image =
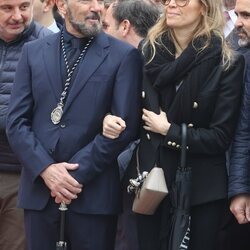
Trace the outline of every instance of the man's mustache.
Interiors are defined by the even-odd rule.
[[[24,21],[23,20],[17,21],[13,20],[9,23],[12,25],[24,24]]]
[[[241,27],[237,28],[236,27],[236,31],[239,35],[239,33],[243,34],[247,36],[247,32]]]
[[[101,20],[101,16],[96,12],[92,12],[90,16],[89,14],[85,19],[85,20],[90,19],[92,19],[100,21]]]

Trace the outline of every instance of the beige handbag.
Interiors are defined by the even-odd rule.
[[[128,188],[129,191],[129,187],[134,186],[135,196],[134,203],[133,201],[132,211],[140,214],[149,215],[153,214],[160,203],[168,193],[168,191],[164,175],[163,169],[155,166],[149,173],[146,172],[140,173],[139,165],[138,152],[138,147],[136,152],[137,168],[138,175],[137,179],[130,179],[130,185]]]

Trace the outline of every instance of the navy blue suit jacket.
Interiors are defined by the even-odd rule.
[[[141,69],[142,65],[140,53],[134,48],[103,33],[97,35],[88,49],[69,92],[64,108],[64,112],[61,122],[57,125],[52,124],[50,116],[51,112],[57,105],[63,88],[61,69],[60,33],[29,43],[24,46],[21,58],[18,66],[7,119],[7,132],[10,144],[20,160],[23,167],[19,195],[19,206],[26,209],[42,210],[46,205],[51,194],[39,174],[50,164],[60,162],[79,163],[79,169],[70,172],[72,176],[84,185],[83,191],[70,206],[73,211],[82,213],[99,214],[117,214],[120,209],[120,192],[119,173],[116,159],[119,153],[127,146],[129,142],[136,138],[140,115]],[[127,128],[118,139],[112,140],[102,136],[102,120],[108,112],[121,117],[126,121]]]
[[[238,126],[235,135],[232,147],[230,163],[229,172],[229,196],[230,198],[236,195],[241,194],[250,194],[250,51],[244,55],[246,63],[245,70],[245,76],[244,80],[245,84],[243,99]]]

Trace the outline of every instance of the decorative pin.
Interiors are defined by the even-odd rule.
[[[51,119],[52,123],[56,125],[56,124],[60,123],[63,113],[63,105],[59,103],[57,107],[54,109],[53,110],[51,113]]]

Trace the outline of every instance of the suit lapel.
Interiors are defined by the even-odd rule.
[[[107,46],[108,48],[109,44],[107,37],[104,33],[100,33],[92,42],[92,43],[86,52],[82,62],[79,66],[78,74],[77,75],[73,83],[71,83],[72,85],[68,95],[64,109],[64,111],[66,111],[82,89],[83,89],[89,79],[103,61],[107,55],[108,51]]]
[[[57,34],[49,37],[49,38],[45,46],[45,48],[43,52],[43,56],[44,58],[46,71],[48,75],[51,88],[52,89],[54,94],[57,101],[58,103],[62,90],[62,86],[61,67],[61,63],[60,56],[61,58],[60,51],[60,33]]]

